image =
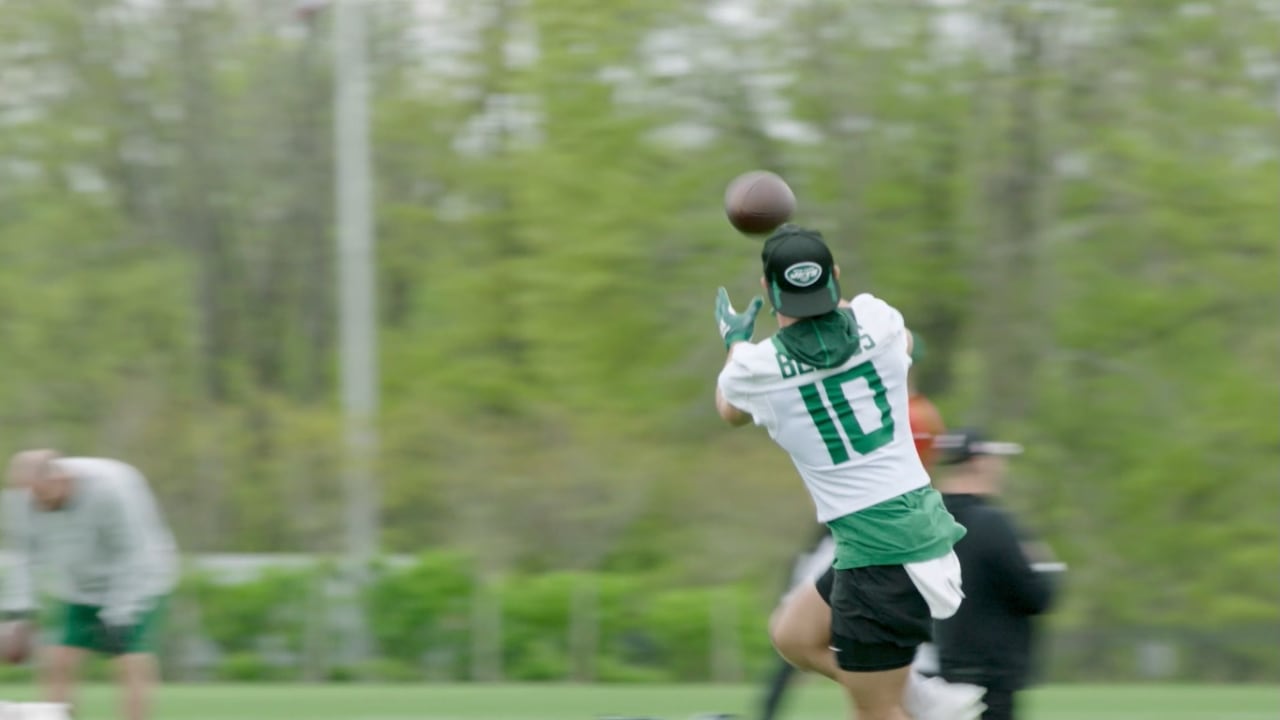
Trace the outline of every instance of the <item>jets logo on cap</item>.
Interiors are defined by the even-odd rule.
[[[798,287],[808,287],[816,283],[821,276],[823,271],[820,265],[811,261],[806,261],[791,265],[783,273],[784,278],[792,285]]]

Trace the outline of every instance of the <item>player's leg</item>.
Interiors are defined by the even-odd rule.
[[[122,653],[115,658],[118,679],[123,687],[122,705],[124,716],[127,720],[145,720],[149,712],[151,696],[158,677],[157,665],[153,651],[153,641],[163,613],[164,597],[153,602],[152,609],[143,614],[132,630]]]
[[[815,672],[835,680],[839,670],[832,644],[830,601],[835,571],[829,568],[815,583],[802,585],[787,596],[770,618],[770,633],[772,642],[781,655],[797,669]],[[903,706],[915,720],[977,720],[983,709],[982,699],[983,689],[975,685],[947,683],[939,678],[925,677],[913,667],[919,655],[916,649],[903,696]]]
[[[74,687],[80,666],[86,651],[82,648],[60,645],[53,645],[43,649],[42,676],[42,684],[44,688],[44,698],[49,702],[73,705]]]
[[[837,668],[830,646],[830,596],[834,578],[835,543],[829,534],[824,531],[812,551],[796,569],[792,580],[793,590],[786,595],[770,619],[770,638],[780,655],[798,669],[815,672],[830,678],[834,677]]]
[[[831,647],[831,617],[830,598],[835,570],[829,567],[814,583],[802,585],[789,593],[771,616],[769,626],[771,641],[780,654],[793,668],[816,673],[834,679],[838,669]],[[928,678],[917,672],[913,672],[908,682],[908,694]]]
[[[830,642],[838,668],[835,678],[847,692],[860,720],[911,720],[904,706],[904,696],[911,678],[916,648],[931,637],[932,617],[927,603],[904,568],[897,565],[862,567],[835,571],[830,598],[831,629]]]
[[[93,645],[93,629],[96,618],[97,608],[91,606],[67,603],[61,607],[63,629],[60,642],[45,648],[42,654],[41,678],[45,697],[48,702],[57,703],[73,706],[74,686],[77,681],[79,669],[84,657]]]
[[[828,594],[833,575],[829,573],[817,583],[806,583],[789,593],[770,618],[769,628],[771,641],[780,655],[799,670],[815,672],[833,679],[837,670],[834,654],[831,649],[831,609],[823,594],[824,586]]]
[[[147,718],[150,705],[151,694],[157,679],[156,661],[152,653],[132,652],[118,656],[115,661],[119,681],[123,687],[122,705],[123,717],[129,720],[143,720]]]
[[[837,673],[836,680],[845,690],[853,708],[851,716],[854,720],[912,720],[902,705],[902,698],[908,682],[910,665],[892,670],[871,672],[850,672],[841,670]]]
[[[770,618],[770,635],[776,646],[780,644],[786,651],[779,650],[783,660],[771,675],[763,701],[761,720],[774,720],[778,715],[782,700],[793,680],[797,669],[811,670],[816,662],[828,677],[834,673],[834,665],[828,645],[829,625],[829,609],[825,606],[831,583],[831,567],[834,561],[834,542],[824,526],[817,537],[811,551],[799,556],[789,575],[787,591]],[[797,600],[802,591],[811,591],[816,583],[826,589],[820,591],[821,607],[809,597]],[[815,649],[798,652],[798,648],[805,643],[800,637],[806,637]],[[800,657],[799,667],[788,659],[788,655]],[[809,610],[797,608],[797,602]]]

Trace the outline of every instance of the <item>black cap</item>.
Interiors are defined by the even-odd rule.
[[[954,465],[966,462],[978,456],[989,455],[1009,456],[1022,454],[1023,448],[1018,443],[990,441],[980,429],[968,428],[940,435],[934,439],[934,448],[940,452],[939,465]]]
[[[793,318],[804,318],[822,315],[837,309],[841,291],[834,275],[834,259],[820,233],[793,225],[784,225],[773,233],[765,242],[762,254],[763,270],[770,302],[778,313]]]

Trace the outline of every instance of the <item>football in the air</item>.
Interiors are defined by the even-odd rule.
[[[34,629],[29,621],[13,620],[0,624],[0,655],[7,664],[20,664],[25,662],[32,652],[34,643]]]
[[[769,171],[757,170],[741,174],[728,184],[725,194],[725,211],[730,223],[743,234],[757,235],[770,233],[786,222],[795,211],[796,201],[792,190],[780,176]]]

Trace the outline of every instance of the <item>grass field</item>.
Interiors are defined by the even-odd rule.
[[[753,687],[715,686],[414,685],[370,686],[342,685],[188,685],[165,687],[159,696],[155,716],[159,720],[588,720],[607,715],[629,715],[675,720],[685,720],[694,714],[712,712],[742,713],[747,720],[758,690]],[[1038,689],[1026,694],[1026,720],[1280,720],[1280,686],[1061,686]],[[811,682],[799,689],[789,706],[788,720],[845,720],[840,697],[832,686]],[[114,688],[99,685],[86,688],[78,720],[114,717]],[[0,687],[0,698],[11,700],[31,699],[31,687]]]

